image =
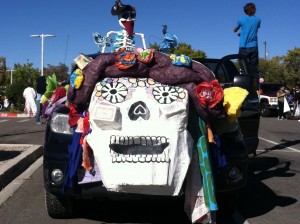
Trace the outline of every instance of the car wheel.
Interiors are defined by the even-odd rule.
[[[53,194],[47,191],[45,191],[45,197],[46,207],[48,214],[50,217],[59,219],[66,218],[71,218],[73,214],[74,208],[74,200],[68,197],[60,197]]]
[[[268,104],[264,103],[262,103],[261,106],[261,115],[262,117],[266,117],[270,116],[271,113],[269,109],[268,108]]]
[[[239,193],[238,191],[234,191],[232,192],[220,193],[217,195],[217,199],[219,210],[217,211],[217,215],[220,217],[229,217],[233,215],[237,208],[238,203]]]

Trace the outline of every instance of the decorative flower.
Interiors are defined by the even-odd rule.
[[[182,55],[171,54],[170,57],[172,61],[173,66],[174,65],[181,66],[190,67],[191,65],[191,60],[188,56],[181,54]]]
[[[84,79],[83,73],[82,73],[81,69],[77,69],[71,74],[70,79],[70,83],[75,89],[79,89]]]
[[[119,61],[114,64],[121,70],[125,70],[131,67],[135,64],[136,61],[136,57],[134,52],[130,51],[126,51],[123,49],[122,49],[118,52],[117,56],[117,58]]]
[[[231,121],[233,121],[237,119],[240,115],[240,109],[242,106],[242,104],[245,99],[249,93],[248,91],[240,87],[230,87],[225,89],[224,90],[224,100],[223,105],[228,116],[228,120]]]
[[[224,95],[222,87],[219,84],[218,80],[214,79],[216,80],[212,80],[210,83],[206,82],[201,82],[196,88],[196,94],[198,99],[203,106],[203,107],[207,108],[206,107],[212,108],[222,100]]]
[[[141,48],[137,48],[135,51],[137,58],[137,59],[143,63],[150,63],[152,61],[154,52],[156,50],[152,49],[145,49],[145,50]]]
[[[128,90],[126,86],[123,83],[119,82],[114,82],[110,83],[107,83],[102,87],[101,92],[102,97],[106,100],[114,104],[119,103],[124,101],[128,92]]]

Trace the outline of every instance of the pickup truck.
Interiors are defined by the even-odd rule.
[[[259,93],[259,99],[261,110],[261,116],[266,117],[272,116],[273,115],[277,116],[278,110],[278,103],[277,92],[283,84],[277,83],[264,82],[260,84]],[[286,117],[288,118],[292,117],[294,107],[293,102],[292,96],[290,93],[289,89],[286,87],[284,88],[288,91],[287,92],[286,98],[290,108],[290,111],[286,112]]]

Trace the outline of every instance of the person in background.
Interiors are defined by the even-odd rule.
[[[295,116],[300,117],[299,110],[300,112],[300,90],[299,86],[297,86],[295,87],[294,100],[294,115],[297,115]],[[298,121],[300,122],[300,118]]]
[[[24,89],[23,94],[24,99],[25,97],[25,106],[24,110],[28,117],[34,117],[36,115],[37,109],[35,101],[36,95],[36,93],[33,87],[29,86],[28,87]]]
[[[36,124],[41,124],[41,112],[42,104],[40,102],[42,96],[46,90],[46,80],[45,76],[40,76],[38,79],[36,93],[36,104],[37,110],[36,117],[35,122],[36,120]]]
[[[285,87],[283,86],[282,85],[278,91],[277,90],[278,106],[278,120],[283,120],[284,116],[284,101],[286,94]]]
[[[258,68],[259,64],[258,43],[258,39],[257,34],[260,27],[261,21],[261,19],[255,15],[256,11],[256,7],[254,3],[247,3],[244,7],[244,11],[246,15],[239,18],[236,25],[233,30],[236,33],[240,28],[240,33],[237,35],[240,36],[239,47],[239,54],[245,55],[249,61],[250,67],[253,73],[257,75],[258,78],[259,73]]]

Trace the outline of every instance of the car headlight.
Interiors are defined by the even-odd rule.
[[[62,184],[64,178],[64,174],[63,174],[62,170],[58,169],[53,169],[55,170],[52,170],[51,174],[51,178],[52,182],[56,185]]]
[[[52,131],[57,133],[68,134],[73,134],[73,130],[70,127],[68,122],[69,118],[68,114],[54,113],[53,114],[51,118],[51,121],[50,126]]]
[[[235,183],[241,180],[243,177],[242,173],[240,169],[236,167],[232,167],[229,171],[228,176],[232,183]]]

